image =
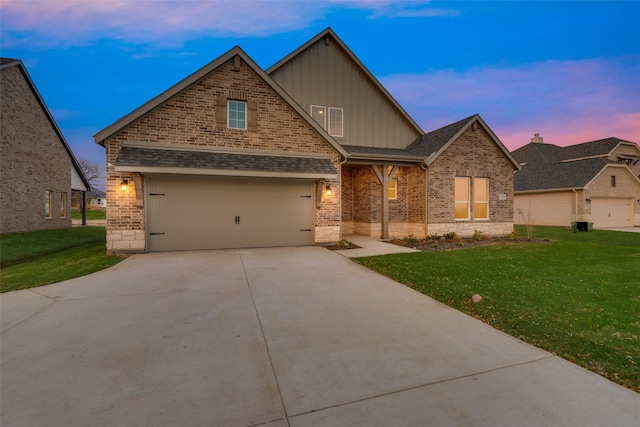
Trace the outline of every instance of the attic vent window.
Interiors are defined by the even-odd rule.
[[[611,186],[614,187],[616,186],[616,176],[614,175],[615,176],[611,176]]]

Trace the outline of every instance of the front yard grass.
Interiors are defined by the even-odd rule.
[[[640,233],[601,231],[572,233],[570,229],[535,227],[534,237],[553,239],[550,243],[533,243],[486,246],[442,252],[427,252],[381,256],[355,259],[361,264],[485,322],[513,336],[565,358],[636,391],[640,390]],[[483,301],[475,305],[470,298],[475,294],[482,295]],[[520,234],[525,234],[524,229],[517,229]]]
[[[78,227],[55,230],[48,230],[24,233],[10,233],[0,235],[0,292],[6,292],[54,283],[82,276],[114,265],[121,261],[122,257],[106,256],[105,235],[105,227]]]

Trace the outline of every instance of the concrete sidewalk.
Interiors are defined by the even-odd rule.
[[[29,425],[76,426],[95,425],[214,426],[439,426],[636,426],[640,424],[640,395],[501,332],[362,267],[324,248],[309,247],[146,254],[133,256],[114,267],[92,275],[49,286],[1,295],[1,424],[5,427]]]
[[[376,238],[354,235],[347,235],[343,238],[361,247],[357,249],[337,250],[335,252],[348,258],[362,257],[401,253],[419,252],[419,250],[401,246],[382,241]]]

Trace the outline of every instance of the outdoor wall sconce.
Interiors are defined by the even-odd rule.
[[[590,198],[586,198],[585,200],[587,204],[590,204],[591,203],[591,199]]]
[[[331,187],[329,183],[326,183],[325,187],[325,191],[327,196],[331,196],[332,195],[332,191]]]
[[[637,203],[640,204],[640,199],[637,199]]]
[[[123,192],[128,190],[128,181],[127,179],[123,179],[120,185]]]

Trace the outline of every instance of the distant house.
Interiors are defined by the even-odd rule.
[[[19,59],[0,58],[0,65],[0,182],[0,232],[5,233],[71,227],[70,208],[72,190],[87,191],[91,188],[72,152],[30,77],[24,65]]]
[[[640,149],[636,143],[615,138],[608,138],[565,147],[544,143],[543,138],[536,134],[530,143],[512,152],[522,168],[515,174],[514,189],[515,223],[531,223],[535,225],[568,226],[577,221],[592,222],[594,228],[610,228],[640,226]]]
[[[347,235],[356,234],[383,238],[450,233],[472,235],[476,229],[490,235],[507,235],[513,230],[513,173],[519,165],[480,116],[474,115],[426,134],[332,30],[328,28],[265,71],[237,46],[95,135],[95,141],[106,149],[107,195],[107,248],[110,253],[272,246],[310,245],[336,241]]]
[[[106,202],[107,204],[106,195],[104,191],[94,188],[88,193],[87,197],[88,201],[88,205],[87,205],[89,209],[102,209],[106,208]]]

